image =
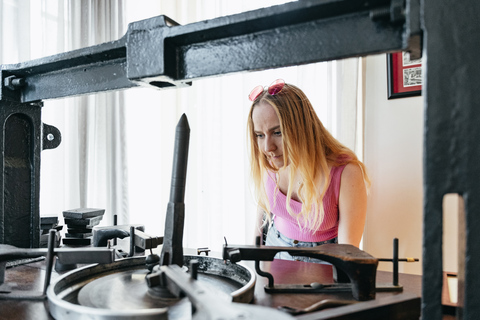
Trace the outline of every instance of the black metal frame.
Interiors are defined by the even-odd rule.
[[[40,151],[60,141],[59,131],[41,124],[40,100],[57,98],[144,85],[160,88],[170,88],[188,85],[195,79],[234,72],[257,70],[372,54],[408,50],[417,58],[422,49],[425,56],[423,93],[425,105],[424,168],[424,231],[422,319],[441,319],[442,259],[442,198],[447,193],[459,193],[465,201],[465,231],[465,255],[461,269],[461,309],[464,319],[480,319],[479,293],[480,277],[475,277],[480,261],[480,188],[476,178],[480,176],[480,167],[478,163],[480,134],[478,104],[480,100],[480,64],[478,60],[479,43],[476,38],[480,31],[476,18],[480,10],[480,2],[473,0],[456,1],[450,0],[305,0],[273,7],[181,26],[162,16],[131,23],[126,35],[117,41],[15,65],[2,65],[0,72],[0,120],[3,125],[0,136],[2,172],[0,176],[0,243],[18,240],[5,224],[14,222],[20,233],[30,239],[18,246],[38,246],[38,186],[40,171]],[[9,126],[20,118],[29,130],[18,130],[20,126]],[[53,133],[47,136],[45,128],[49,128]]]
[[[0,92],[0,100],[10,100],[28,102],[112,90],[124,89],[144,85],[160,88],[169,88],[190,85],[194,79],[235,72],[267,69],[412,48],[418,53],[420,47],[410,45],[407,40],[415,39],[420,31],[419,26],[405,21],[403,0],[369,0],[355,0],[333,1],[306,0],[181,26],[164,15],[131,23],[125,36],[119,40],[19,64],[2,66],[2,81],[9,82],[9,86],[5,85]]]

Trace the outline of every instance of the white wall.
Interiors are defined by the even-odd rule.
[[[399,272],[421,274],[422,242],[423,182],[422,164],[423,144],[423,97],[412,97],[387,100],[387,81],[386,54],[366,57],[365,113],[365,163],[371,176],[372,184],[368,205],[366,229],[364,236],[364,250],[378,258],[392,258],[393,237],[399,238],[399,256],[420,258],[420,262],[412,263],[400,263]],[[392,270],[391,263],[380,261],[379,270]]]

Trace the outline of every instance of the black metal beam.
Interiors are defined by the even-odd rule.
[[[418,44],[410,40],[419,29],[419,25],[412,29],[410,21],[418,22],[418,18],[405,20],[405,5],[403,0],[306,0],[180,26],[167,17],[162,16],[131,23],[125,36],[116,41],[19,64],[2,66],[2,86],[0,92],[0,100],[11,100],[25,102],[135,87],[139,85],[145,85],[161,88],[169,88],[190,85],[193,79],[235,72],[268,69],[384,52],[412,49],[419,52]],[[410,15],[418,17],[418,7],[414,9]],[[10,85],[13,81],[22,82],[16,86]]]
[[[125,73],[126,58],[125,39],[120,40],[39,59],[13,65],[1,65],[2,86],[0,92],[0,100],[10,100],[24,103],[41,100],[112,90],[134,87],[136,84],[129,81]],[[22,82],[16,86],[6,85],[16,79]]]
[[[390,12],[390,1],[301,1],[288,4],[176,27],[164,28],[162,17],[155,18],[131,24],[127,38],[127,53],[135,65],[129,63],[127,73],[130,79],[148,78],[165,75],[177,81],[187,80],[227,73],[275,68],[396,50],[403,49],[404,16],[399,17],[399,21],[392,23],[389,15],[385,16],[380,15],[385,11]],[[157,47],[139,47],[136,43],[152,43],[159,39],[166,39]],[[158,53],[163,51],[165,55],[163,60]]]

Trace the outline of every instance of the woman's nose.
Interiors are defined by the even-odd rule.
[[[265,152],[270,152],[275,151],[276,147],[276,146],[272,138],[266,137],[265,140]]]

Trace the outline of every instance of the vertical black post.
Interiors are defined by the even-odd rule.
[[[113,219],[113,225],[116,226],[117,226],[118,222],[118,218],[117,214],[114,214]],[[113,245],[116,246],[117,244],[117,240],[116,236],[113,240]]]
[[[53,270],[53,266],[55,257],[54,248],[55,250],[56,231],[57,232],[54,228],[49,231],[48,244],[47,248],[48,248],[46,259],[46,267],[44,283],[43,295],[46,295],[46,292],[50,283],[52,270]]]
[[[173,162],[170,197],[167,209],[165,224],[164,239],[160,261],[160,265],[167,265],[176,264],[182,267],[183,263],[183,241],[184,215],[184,202],[189,143],[190,133],[190,129],[186,115],[183,114],[177,125],[176,130]]]
[[[398,269],[399,265],[398,256],[398,238],[394,238],[393,243],[393,284],[394,286],[398,286],[398,275],[399,271]]]
[[[463,313],[463,319],[480,319],[480,300],[478,269],[480,265],[480,185],[478,181],[480,174],[480,114],[479,110],[480,92],[478,86],[480,82],[480,63],[478,57],[480,46],[477,35],[480,34],[480,25],[477,20],[480,9],[480,2],[476,0],[465,0],[461,2],[450,0],[423,0],[421,17],[424,30],[423,51],[426,58],[423,91],[425,107],[424,144],[424,193],[422,319],[442,319],[442,311],[441,296],[443,284],[442,251],[443,213],[442,203],[445,193],[455,193],[461,195],[465,201],[465,263],[464,270],[459,269],[459,273],[464,273],[464,286],[460,295],[466,299],[458,305]]]
[[[3,169],[0,174],[0,243],[8,244],[24,248],[35,248],[40,246],[40,216],[39,212],[40,160],[42,130],[41,115],[41,103],[34,104],[5,101],[0,101],[0,142],[3,146],[3,151],[0,155],[0,162]]]
[[[130,226],[130,246],[129,257],[133,257],[135,253],[135,228],[134,226]]]

